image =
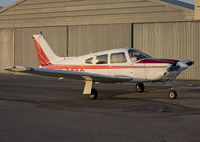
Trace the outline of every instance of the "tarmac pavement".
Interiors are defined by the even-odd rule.
[[[145,84],[145,93],[136,93],[135,88],[135,84],[98,84],[94,86],[98,91],[99,95],[97,100],[89,100],[87,96],[81,95],[84,83],[80,81],[68,80],[60,80],[54,78],[35,76],[26,76],[16,75],[0,74],[0,142],[104,142],[191,142],[200,142],[200,81],[176,81],[175,83],[178,96],[177,100],[170,100],[167,95],[169,91],[169,87],[161,83],[149,84]]]

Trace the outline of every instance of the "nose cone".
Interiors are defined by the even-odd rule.
[[[177,62],[176,66],[180,67],[179,68],[179,70],[184,70],[188,68],[188,65],[185,63],[181,62]]]
[[[194,61],[188,60],[181,60],[180,62],[187,64],[189,66],[193,65],[194,63]]]

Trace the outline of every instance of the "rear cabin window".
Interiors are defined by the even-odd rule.
[[[111,54],[111,58],[109,59],[111,59],[110,62],[113,63],[126,63],[127,61],[126,57],[124,52],[119,52],[121,53],[115,53]]]
[[[96,59],[96,64],[107,64],[108,62],[108,54],[104,54],[104,55],[97,56]]]
[[[92,60],[93,62],[93,57],[86,59],[85,62],[87,64],[92,64],[93,63]]]

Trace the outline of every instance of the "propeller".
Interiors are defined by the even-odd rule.
[[[171,65],[172,66],[168,68],[168,72],[175,71],[185,70],[186,69],[190,66],[194,64],[194,61],[186,60],[182,60],[178,62]]]

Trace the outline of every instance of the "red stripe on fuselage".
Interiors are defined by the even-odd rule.
[[[70,70],[78,70],[93,69],[124,69],[139,68],[165,68],[168,66],[119,66],[115,65],[117,66],[101,65],[47,65],[49,66],[45,66],[45,68],[50,69],[54,69],[63,70],[63,69]]]
[[[173,64],[178,62],[179,60],[165,59],[144,59],[136,63],[146,63],[144,64],[148,63],[146,64],[150,63],[163,64]]]

